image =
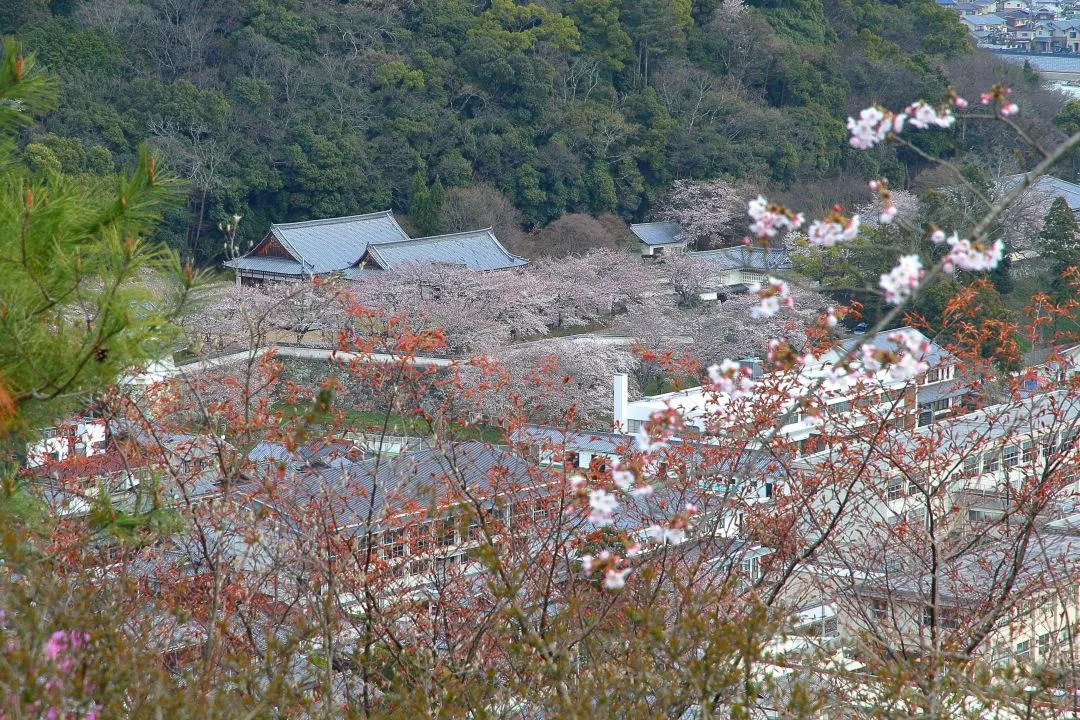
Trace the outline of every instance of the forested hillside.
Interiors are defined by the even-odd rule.
[[[166,240],[203,264],[220,260],[222,238],[216,226],[224,215],[243,214],[242,241],[264,231],[267,223],[385,209],[407,212],[418,232],[446,231],[438,207],[453,190],[482,183],[502,193],[519,211],[526,227],[544,226],[566,213],[614,213],[628,220],[643,219],[676,178],[724,178],[777,192],[796,192],[810,180],[842,188],[845,177],[888,176],[896,188],[909,186],[918,162],[887,149],[869,154],[847,150],[844,117],[871,101],[898,107],[917,97],[939,100],[950,79],[947,64],[972,53],[955,14],[928,0],[751,0],[746,7],[724,0],[545,0],[532,4],[503,0],[7,0],[0,9],[0,31],[17,35],[62,81],[61,105],[24,139],[25,157],[36,169],[94,174],[133,164],[137,146],[148,141],[190,185],[186,206],[175,211],[161,230]],[[947,155],[956,150],[944,132],[936,151]],[[967,58],[964,71],[976,74],[979,62]]]

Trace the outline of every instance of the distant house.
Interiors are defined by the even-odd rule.
[[[719,272],[712,280],[720,292],[736,292],[749,289],[750,285],[764,283],[769,275],[781,270],[790,270],[793,266],[788,252],[781,248],[767,248],[739,245],[720,249],[690,253],[691,257],[711,264]]]
[[[506,251],[490,229],[426,238],[410,238],[397,222],[389,210],[371,214],[272,225],[266,236],[243,256],[227,261],[224,266],[235,270],[238,283],[253,284],[269,281],[294,280],[337,274],[357,278],[364,270],[390,269],[409,262],[440,263],[463,266],[478,270],[500,269],[525,265],[527,261]]]
[[[631,232],[637,237],[640,254],[645,257],[654,257],[673,250],[686,248],[688,241],[680,237],[680,230],[678,224],[673,221],[654,222],[634,224],[630,225]]]
[[[1035,23],[1032,42],[1033,49],[1038,52],[1080,52],[1080,19],[1058,19],[1048,18],[1041,12],[1036,15],[1039,21]]]
[[[996,14],[974,14],[961,17],[961,22],[965,24],[971,32],[983,32],[987,33],[1004,32],[1007,26],[1006,19]]]

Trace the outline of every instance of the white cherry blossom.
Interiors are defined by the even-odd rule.
[[[879,285],[884,290],[886,301],[892,304],[899,304],[911,296],[918,287],[924,273],[920,257],[915,254],[900,256],[898,263],[889,273],[881,275]]]

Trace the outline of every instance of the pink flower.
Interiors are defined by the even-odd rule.
[[[918,287],[924,273],[922,263],[918,255],[913,254],[900,257],[897,265],[889,273],[881,275],[879,285],[884,290],[886,301],[892,304],[899,304],[911,296]]]
[[[1008,117],[1016,114],[1019,112],[1019,108],[1017,104],[1012,102],[1007,102],[1000,107],[999,113],[1004,117]]]
[[[591,511],[589,517],[590,522],[600,526],[605,526],[610,525],[613,521],[613,512],[617,509],[619,504],[615,496],[602,489],[597,489],[589,492],[589,503]]]
[[[869,107],[860,111],[858,119],[849,117],[847,121],[847,128],[851,133],[849,144],[856,149],[869,149],[885,140],[889,132],[901,132],[903,125],[903,118],[895,118],[891,112],[878,107]]]
[[[967,100],[960,96],[956,96],[951,100],[954,106],[959,109],[966,109],[969,104]]]
[[[931,127],[950,128],[955,122],[955,118],[950,110],[946,107],[939,110],[920,100],[907,107],[906,112],[909,116],[908,122],[917,129],[925,129]]]
[[[630,568],[625,568],[620,570],[610,569],[605,572],[604,581],[604,587],[609,590],[615,590],[622,589],[625,585],[625,579],[631,570]]]
[[[984,105],[989,105],[993,98],[993,95],[989,92],[984,92],[980,94],[981,103]]]
[[[787,229],[796,229],[803,224],[804,218],[802,214],[793,214],[790,210],[774,203],[769,203],[763,196],[759,196],[748,203],[748,214],[754,222],[750,226],[751,231],[759,238],[771,238],[776,236],[779,231]]]
[[[654,525],[646,529],[645,533],[648,538],[659,544],[666,545],[679,545],[686,541],[686,533],[684,529],[672,527],[665,527]]]
[[[725,358],[719,365],[713,365],[708,369],[708,373],[718,392],[736,398],[749,395],[756,384],[749,378],[749,371],[738,363]]]
[[[852,240],[857,236],[860,224],[859,214],[854,215],[850,219],[845,217],[836,210],[823,220],[815,220],[808,229],[808,238],[811,244],[823,247],[831,247],[838,243]]]
[[[883,224],[889,224],[894,220],[897,213],[896,207],[892,205],[886,205],[882,210],[879,216],[879,221]]]
[[[759,304],[751,309],[751,316],[756,319],[768,318],[776,314],[782,305],[788,307],[793,307],[794,301],[790,294],[790,288],[786,282],[769,276],[766,286],[755,285],[750,289],[762,298]]]
[[[1000,263],[1004,253],[1004,241],[998,240],[988,245],[981,242],[973,242],[968,239],[961,239],[955,233],[944,240],[952,249],[943,261],[942,269],[947,273],[952,273],[956,268],[974,272],[982,272],[992,270]]]

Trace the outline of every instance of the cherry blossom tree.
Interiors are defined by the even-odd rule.
[[[745,199],[742,193],[724,180],[697,181],[681,179],[676,180],[671,191],[662,202],[657,218],[675,221],[679,226],[680,237],[684,237],[696,248],[705,249],[730,235],[734,221],[742,215]]]

